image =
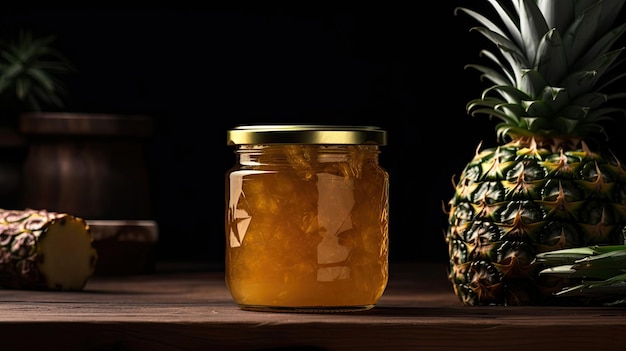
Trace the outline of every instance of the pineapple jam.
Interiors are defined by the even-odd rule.
[[[348,127],[344,126],[294,125],[288,126],[241,126],[228,131],[228,144],[236,146],[237,164],[226,173],[226,224],[225,281],[234,300],[243,310],[290,312],[322,312],[366,310],[374,307],[384,292],[388,279],[388,199],[389,175],[378,163],[379,146],[386,144],[386,133],[376,127]]]

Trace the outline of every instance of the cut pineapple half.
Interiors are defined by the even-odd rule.
[[[6,210],[0,209],[0,286],[4,288],[50,290],[79,290],[84,288],[89,277],[93,276],[98,256],[93,244],[93,237],[85,220],[81,218],[68,214],[29,209],[23,210]]]
[[[45,278],[48,289],[59,290],[78,290],[84,287],[89,277],[93,274],[97,257],[96,251],[92,246],[92,237],[89,232],[89,228],[83,220],[69,215],[65,215],[51,221],[41,235],[37,249],[38,261],[38,266],[41,273]]]

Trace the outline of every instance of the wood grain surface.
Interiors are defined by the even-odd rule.
[[[370,311],[328,314],[273,313],[242,311],[233,303],[226,288],[221,271],[158,271],[152,274],[120,277],[93,277],[81,292],[57,292],[0,290],[0,350],[260,350],[526,350],[626,350],[626,309],[610,307],[534,307],[492,306],[468,307],[460,304],[446,278],[445,267],[438,263],[412,263],[392,266],[389,285],[379,304]]]

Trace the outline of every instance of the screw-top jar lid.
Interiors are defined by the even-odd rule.
[[[332,125],[242,125],[227,131],[227,145],[275,144],[371,144],[386,145],[387,139],[386,131],[374,126],[354,126]]]

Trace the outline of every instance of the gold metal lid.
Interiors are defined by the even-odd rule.
[[[369,144],[386,145],[387,139],[386,131],[374,126],[355,126],[333,125],[242,125],[227,131],[227,145],[275,144]]]

